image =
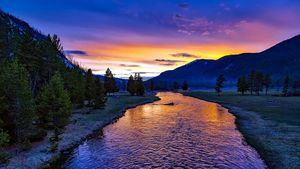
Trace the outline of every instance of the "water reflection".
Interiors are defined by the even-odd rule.
[[[158,93],[161,100],[151,104],[147,104],[127,111],[125,115],[118,122],[108,126],[103,131],[103,135],[102,139],[96,138],[88,141],[75,150],[73,155],[65,164],[64,168],[78,168],[82,169],[89,168],[157,168],[172,168],[176,167],[185,168],[264,168],[264,164],[253,149],[245,144],[239,132],[235,129],[234,118],[225,108],[213,103],[207,102],[173,93]],[[174,106],[162,105],[173,101]]]

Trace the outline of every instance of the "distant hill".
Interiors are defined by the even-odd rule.
[[[174,81],[181,83],[186,80],[192,88],[210,88],[214,86],[216,77],[220,74],[224,74],[226,79],[227,79],[226,86],[229,87],[235,86],[237,78],[248,73],[252,70],[259,70],[265,73],[270,73],[272,77],[273,81],[281,79],[287,74],[291,76],[292,80],[300,78],[300,35],[284,41],[268,49],[258,53],[246,53],[235,55],[231,55],[225,56],[217,60],[212,60],[200,59],[170,71],[166,71],[155,77],[147,81],[147,85],[152,79],[158,88],[169,88]]]

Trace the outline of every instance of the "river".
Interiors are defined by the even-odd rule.
[[[133,108],[126,111],[125,115],[116,122],[104,128],[101,133],[96,137],[86,141],[72,152],[61,167],[69,169],[78,169],[111,168],[115,169],[120,168],[205,168],[238,169],[265,168],[265,164],[260,158],[256,151],[245,142],[242,136],[235,126],[235,117],[224,108],[217,104],[182,95],[177,93],[165,92],[157,93],[161,100]],[[175,105],[164,105],[171,102]]]

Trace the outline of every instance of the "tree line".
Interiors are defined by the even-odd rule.
[[[135,73],[135,75],[133,76],[131,75],[128,80],[127,85],[127,90],[132,96],[135,95],[139,96],[143,96],[145,92],[145,89],[142,77],[141,78],[140,73]]]
[[[248,92],[251,95],[257,95],[259,96],[264,90],[265,95],[268,95],[268,93],[270,89],[273,82],[272,79],[271,75],[267,73],[265,75],[264,73],[260,71],[256,71],[252,70],[248,75],[244,75],[238,78],[236,84],[237,88],[237,92],[241,93],[243,95]],[[281,84],[277,81],[277,85],[281,85],[282,87],[281,95],[284,96],[293,95],[297,95],[298,91],[300,87],[300,81],[294,81],[293,88],[293,92],[290,91],[290,85],[291,81],[289,76],[287,75],[283,78],[283,83]],[[223,74],[222,74],[217,77],[215,87],[215,91],[219,96],[222,91],[222,89],[226,80]]]
[[[166,89],[171,90],[178,91],[179,89],[183,89],[181,90],[185,91],[189,89],[189,86],[186,80],[184,80],[182,84],[180,84],[176,81],[173,82],[171,87],[163,87],[159,84],[155,84],[158,86],[155,86],[154,81],[155,80],[150,80],[148,88],[150,91],[159,90],[168,90]]]

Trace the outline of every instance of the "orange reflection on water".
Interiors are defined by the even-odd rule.
[[[88,147],[89,153],[82,151],[76,154],[77,155],[69,166],[69,168],[81,166],[93,168],[156,168],[225,168],[264,168],[264,164],[253,149],[245,144],[241,135],[235,128],[234,120],[234,116],[228,113],[227,109],[223,108],[217,104],[208,102],[174,93],[163,92],[157,95],[162,99],[156,102],[140,106],[127,110],[125,116],[121,118],[118,122],[108,126],[103,131],[103,139],[93,140],[81,147]],[[164,104],[174,102],[173,106]]]

